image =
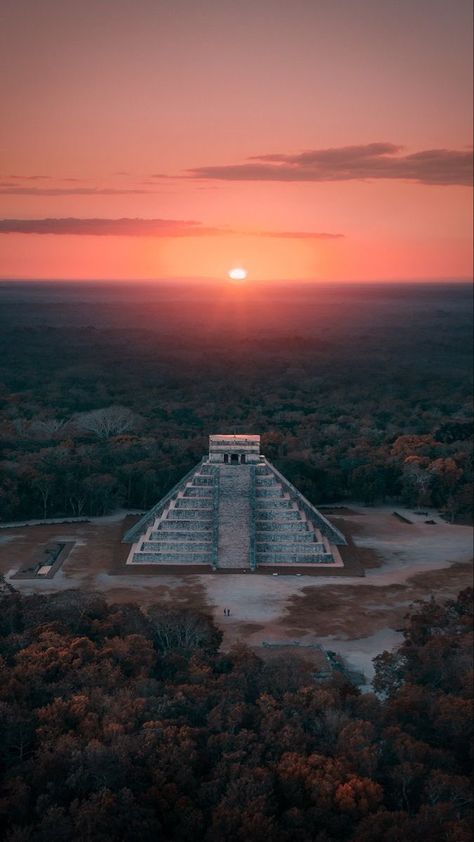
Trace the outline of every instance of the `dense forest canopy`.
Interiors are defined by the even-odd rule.
[[[0,816],[7,842],[103,842],[132,840],[174,842],[376,842],[470,842],[470,782],[472,591],[442,605],[432,601],[419,604],[408,620],[401,648],[376,658],[376,694],[362,694],[342,677],[317,684],[308,664],[283,658],[265,663],[244,647],[219,653],[220,633],[207,616],[152,605],[145,613],[134,604],[108,605],[101,596],[68,591],[52,596],[25,596],[11,591],[0,598],[0,767],[1,779]]]
[[[471,429],[471,295],[467,285],[267,285],[242,287],[165,284],[11,283],[0,283],[0,518],[101,515],[121,506],[143,509],[151,505],[206,452],[209,432],[249,432],[263,434],[263,451],[315,504],[351,498],[368,504],[395,499],[412,506],[437,505],[451,518],[466,518],[470,513],[472,470]]]

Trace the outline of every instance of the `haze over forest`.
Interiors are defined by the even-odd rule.
[[[105,514],[118,505],[149,507],[204,454],[210,432],[255,432],[263,435],[263,449],[288,477],[316,503],[355,498],[368,504],[396,498],[414,506],[432,504],[446,508],[452,518],[470,515],[470,399],[472,378],[470,289],[465,285],[333,286],[286,285],[257,287],[100,284],[1,284],[1,366],[4,394],[0,418],[6,461],[1,499],[3,518],[76,513],[79,498],[83,514]],[[119,405],[134,415],[120,440],[101,438],[81,426],[81,416]],[[44,504],[41,475],[47,474],[50,485]],[[39,473],[39,484],[32,481],[31,471]]]

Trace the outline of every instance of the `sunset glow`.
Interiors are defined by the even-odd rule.
[[[228,273],[228,277],[232,280],[237,281],[242,281],[246,279],[248,274],[246,269],[239,267],[231,268]]]
[[[59,0],[48,0],[47,7],[29,0],[8,4],[2,19],[4,79],[1,112],[9,115],[3,134],[0,185],[0,276],[4,278],[111,279],[198,278],[223,279],[236,253],[252,264],[252,281],[279,279],[314,280],[467,279],[471,274],[471,8],[466,0],[450,4],[421,0],[397,3],[316,3],[297,0],[296,6],[275,0],[237,3],[179,0],[170,4],[117,0],[112,16],[108,3],[65,4]]]

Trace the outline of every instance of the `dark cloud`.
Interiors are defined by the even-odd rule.
[[[50,180],[52,176],[38,175],[8,175],[7,178],[16,180],[27,181]]]
[[[472,185],[472,152],[468,150],[432,149],[405,155],[401,154],[402,147],[389,143],[371,143],[371,144],[314,150],[309,150],[295,155],[281,154],[269,154],[250,157],[244,164],[198,167],[188,171],[188,177],[196,179],[213,179],[235,181],[322,182],[337,181],[384,179],[406,180],[429,185]]]
[[[128,218],[112,219],[52,218],[44,219],[0,219],[0,233],[44,234],[65,235],[118,236],[159,237],[177,237],[200,236],[223,233],[221,229],[204,227],[198,222],[185,220]]]
[[[242,231],[219,227],[204,226],[199,222],[188,220],[130,218],[112,219],[94,218],[90,219],[74,218],[45,218],[43,219],[0,219],[0,234],[38,234],[61,235],[104,236],[165,237],[190,237],[231,235],[236,236],[251,236],[288,239],[341,239],[344,234],[336,233],[297,231]]]
[[[2,186],[0,188],[0,194],[7,195],[42,196],[105,196],[156,193],[156,191],[137,188],[111,188],[83,187],[47,188],[49,187],[40,188],[24,186]]]
[[[260,156],[252,156],[249,160],[265,161],[294,164],[304,166],[325,165],[323,164],[343,165],[384,155],[393,155],[401,151],[402,147],[387,143],[374,143],[365,145],[338,147],[319,150],[312,150],[294,155],[273,154]]]

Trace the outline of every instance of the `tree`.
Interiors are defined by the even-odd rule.
[[[38,491],[42,504],[42,515],[43,519],[47,519],[48,509],[48,504],[53,486],[54,482],[54,477],[50,474],[41,473],[35,476],[32,481],[32,487]]]
[[[439,458],[432,462],[429,469],[432,477],[432,489],[433,499],[436,505],[441,506],[445,505],[450,501],[451,515],[452,520],[454,507],[453,506],[454,501],[453,496],[455,490],[462,476],[462,470],[452,458]]]
[[[415,456],[410,456],[405,459],[403,466],[402,483],[402,492],[408,504],[414,504],[420,506],[425,505],[429,505],[430,499],[430,488],[432,481],[432,475],[426,466],[427,460],[421,457]]]
[[[67,419],[50,418],[45,419],[39,419],[33,422],[31,426],[32,432],[39,438],[49,439],[61,432],[62,432],[68,423]]]
[[[77,429],[92,433],[100,439],[105,440],[113,436],[136,429],[140,422],[139,418],[133,411],[126,407],[122,406],[111,406],[111,407],[94,410],[77,414],[72,419],[74,425]]]
[[[169,842],[217,842],[224,838],[238,842],[418,842],[420,837],[439,842],[467,842],[470,812],[468,733],[470,714],[469,663],[460,655],[472,615],[468,592],[442,606],[434,601],[417,606],[407,622],[400,682],[392,685],[385,700],[335,681],[316,685],[311,672],[277,659],[266,665],[245,646],[219,653],[220,636],[210,618],[184,609],[174,611],[155,604],[146,615],[135,605],[111,605],[98,595],[67,591],[49,596],[26,596],[8,591],[0,599],[0,755],[2,759],[0,813],[6,840],[41,842],[57,838],[97,842],[165,839]],[[449,661],[452,654],[458,676],[454,681]]]
[[[187,609],[177,610],[170,609],[165,610],[160,606],[150,606],[147,613],[151,626],[155,643],[158,649],[164,652],[179,649],[188,650],[198,648],[210,649],[216,652],[222,638],[221,634],[205,615],[201,615]]]

